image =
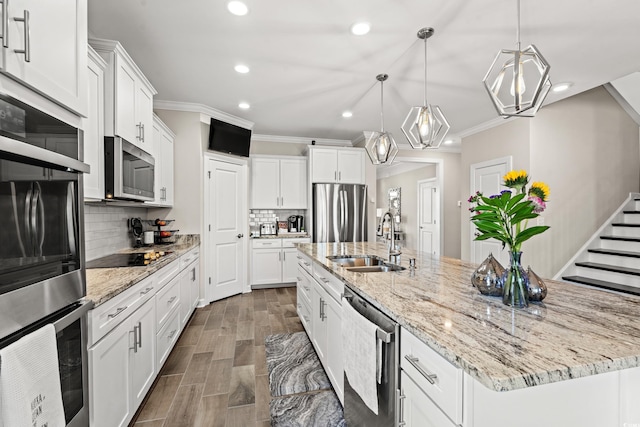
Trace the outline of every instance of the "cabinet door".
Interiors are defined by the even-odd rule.
[[[322,315],[325,311],[326,298],[323,290],[321,286],[313,280],[311,281],[312,295],[312,305],[311,309],[312,325],[312,341],[320,359],[323,363],[323,366],[326,362],[327,338],[327,319]]]
[[[332,183],[337,182],[337,166],[338,168],[336,149],[329,149],[322,148],[318,149],[314,148],[311,155],[312,162],[311,166],[312,170],[312,183]]]
[[[291,248],[289,249],[282,249],[282,283],[296,282],[297,280],[298,271],[297,248]]]
[[[156,376],[156,324],[155,303],[154,298],[150,299],[131,316],[130,321],[130,329],[133,333],[132,337],[134,341],[133,347],[130,351],[131,359],[131,384],[132,408],[137,409],[146,395],[152,384]]]
[[[281,199],[280,208],[291,209],[307,209],[307,171],[305,159],[282,159],[280,162],[280,193]]]
[[[189,271],[185,269],[180,275],[180,311],[181,325],[185,325],[189,318],[191,313],[191,284]]]
[[[254,158],[251,163],[251,171],[252,176],[251,183],[251,193],[252,191],[251,204],[252,208],[280,208],[280,192],[279,185],[280,163],[279,159],[263,158]]]
[[[364,150],[337,150],[337,157],[338,182],[342,183],[357,184],[365,184],[364,161]]]
[[[164,172],[162,160],[159,156],[155,156],[154,181],[154,199],[153,204],[162,204],[163,202],[162,176]],[[162,155],[163,133],[159,123],[154,121],[152,129],[152,137],[154,149],[153,151]]]
[[[25,0],[12,0],[3,4],[2,13],[8,12],[8,17],[3,16],[8,24],[8,35],[9,47],[4,49],[4,58],[3,71],[22,81],[34,89],[73,111],[86,116],[87,102],[86,98],[87,36],[87,0],[59,0],[55,1]],[[28,48],[25,43],[26,34],[30,38]],[[15,51],[27,49],[27,53],[19,53]],[[25,61],[28,53],[30,61]],[[16,21],[16,19],[25,19],[25,21]]]
[[[153,152],[153,137],[152,133],[153,123],[153,94],[141,83],[139,79],[136,79],[136,95],[135,99],[136,117],[136,123],[138,134],[138,146],[154,156],[157,154]]]
[[[252,249],[252,268],[251,285],[281,283],[282,281],[282,256],[281,249]]]
[[[174,141],[172,137],[164,131],[161,136],[161,148],[160,159],[162,172],[160,176],[162,187],[162,191],[161,195],[163,199],[161,204],[168,206],[173,206],[174,198]]]
[[[132,144],[139,146],[139,133],[136,120],[136,91],[137,77],[134,70],[120,57],[116,57],[115,108],[115,124],[114,133],[120,136]]]
[[[88,117],[83,121],[84,135],[84,162],[90,165],[91,169],[90,173],[84,175],[84,195],[85,199],[103,199],[105,194],[104,187],[104,70],[97,64],[91,60],[88,61]]]
[[[191,293],[192,309],[196,308],[199,302],[200,298],[200,270],[199,261],[194,262],[189,269],[189,275],[191,279]]]
[[[405,421],[405,427],[454,427],[456,426],[431,400],[412,380],[402,369],[401,374],[401,394],[405,396],[401,401],[402,408],[399,409],[402,416],[401,422]]]
[[[94,346],[88,350],[89,370],[89,388],[91,423],[92,427],[102,427],[126,426],[128,421],[132,416],[130,378],[131,373],[129,352],[133,342],[133,336],[129,328],[129,323],[125,321],[113,330]]]
[[[325,320],[327,331],[333,331],[327,334],[327,350],[325,367],[329,378],[334,387],[335,391],[342,403],[343,401],[344,391],[343,387],[344,379],[344,367],[342,345],[342,334],[341,336],[342,324],[341,319],[342,309],[340,304],[332,298],[327,295],[326,299],[327,303],[324,310],[327,318]]]

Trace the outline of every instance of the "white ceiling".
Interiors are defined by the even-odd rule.
[[[230,15],[223,0],[89,0],[89,31],[95,37],[119,40],[159,92],[155,99],[203,104],[254,122],[254,133],[271,135],[354,140],[365,130],[380,130],[380,89],[375,77],[379,73],[390,74],[385,86],[385,127],[401,143],[405,141],[400,127],[411,105],[421,105],[423,96],[423,42],[416,37],[416,31],[425,26],[435,27],[435,34],[428,42],[428,101],[440,106],[452,126],[451,134],[458,135],[494,119],[497,115],[482,84],[482,79],[499,49],[515,48],[515,0],[352,0],[348,1],[270,0],[246,0],[250,13],[243,17]],[[640,0],[522,0],[522,46],[534,43],[551,65],[551,82],[571,81],[575,84],[567,93],[548,95],[546,104],[608,82],[640,69]],[[359,19],[372,23],[371,32],[365,36],[350,35],[349,27]],[[250,73],[242,75],[233,71],[237,62],[249,65]],[[239,110],[239,101],[250,102],[251,110]],[[349,119],[342,118],[341,113],[348,108],[354,115]]]

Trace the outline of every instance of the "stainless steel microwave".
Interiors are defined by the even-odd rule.
[[[154,181],[155,161],[151,155],[120,137],[105,137],[105,198],[141,201],[154,201]]]

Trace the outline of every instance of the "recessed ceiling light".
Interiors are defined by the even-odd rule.
[[[234,68],[236,72],[243,74],[248,73],[250,70],[248,66],[241,64],[239,64],[234,67]]]
[[[356,23],[351,26],[351,30],[352,34],[357,35],[364,35],[370,32],[370,24],[367,22],[359,22],[357,23]]]
[[[350,111],[345,111],[342,113],[342,117],[345,118],[351,118],[353,115],[354,114]]]
[[[449,145],[453,143],[453,140],[452,139],[448,139],[443,142],[445,145]]]
[[[240,103],[239,103],[238,107],[242,109],[246,109],[245,110],[250,108],[250,104],[246,102],[242,102]]]
[[[248,9],[247,7],[243,2],[239,1],[230,1],[227,5],[229,12],[235,15],[239,16],[243,16],[247,14],[248,13]]]
[[[562,83],[558,83],[554,85],[553,84],[552,91],[555,92],[562,92],[567,90],[574,84],[570,82],[564,82]]]

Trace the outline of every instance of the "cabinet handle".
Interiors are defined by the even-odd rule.
[[[171,340],[173,338],[177,331],[177,329],[174,329],[174,330],[170,332],[168,336],[168,340]]]
[[[326,304],[322,298],[320,298],[320,318],[323,322],[326,318],[326,315],[324,311],[324,308]]]
[[[286,261],[286,252],[282,252],[283,256],[283,261]]]
[[[139,336],[138,343],[138,347],[141,348],[142,348],[142,335],[141,331],[142,327],[141,321],[139,321],[138,324],[138,338]]]
[[[133,329],[133,334],[134,340],[133,347],[134,353],[137,353],[138,347],[137,335],[138,325],[135,325]]]
[[[9,4],[9,0],[0,0],[0,3],[3,4],[2,32],[3,47],[7,48],[9,47],[8,40],[8,32],[9,10],[8,12]]]
[[[141,123],[137,123],[139,124],[136,124],[137,132],[136,139],[139,140],[141,139],[141,131],[140,129]]]
[[[334,171],[334,180],[337,181],[337,171]]]
[[[282,253],[280,252],[278,252],[279,262],[283,261],[282,260],[281,257]]]
[[[24,49],[14,49],[14,53],[21,53],[25,55],[25,62],[30,62],[30,31],[29,22],[30,14],[28,10],[24,10],[24,14],[22,18],[14,18],[14,21],[19,22],[24,22],[24,29],[25,45]]]
[[[176,300],[177,296],[174,296],[170,298],[167,303],[169,305],[171,304]]]
[[[306,323],[309,323],[310,320],[308,316],[304,315],[303,316],[304,318]]]
[[[341,171],[339,171],[338,174],[338,180],[341,181]]]
[[[153,287],[148,287],[146,288],[145,289],[145,290],[140,292],[142,296],[143,295],[144,295],[148,293],[152,290],[153,290]]]
[[[297,281],[300,282],[302,282],[302,278],[301,277],[297,277]]]
[[[304,286],[303,286],[306,291],[309,292],[310,291],[310,287]]]
[[[141,139],[143,143],[145,140],[145,128],[143,123],[141,123]]]
[[[125,309],[126,311],[127,306],[123,307],[121,307],[117,308],[116,312],[108,315],[109,320],[110,319],[114,318],[124,311]]]
[[[435,385],[437,378],[437,374],[432,374],[426,371],[419,362],[418,358],[411,355],[405,355],[405,359],[427,380],[430,384]]]
[[[192,270],[192,281],[195,282],[196,280],[196,273],[195,266]]]
[[[406,423],[404,420],[404,401],[406,397],[402,391],[398,389],[399,390],[396,390],[398,409],[398,427],[402,427],[406,425]]]

